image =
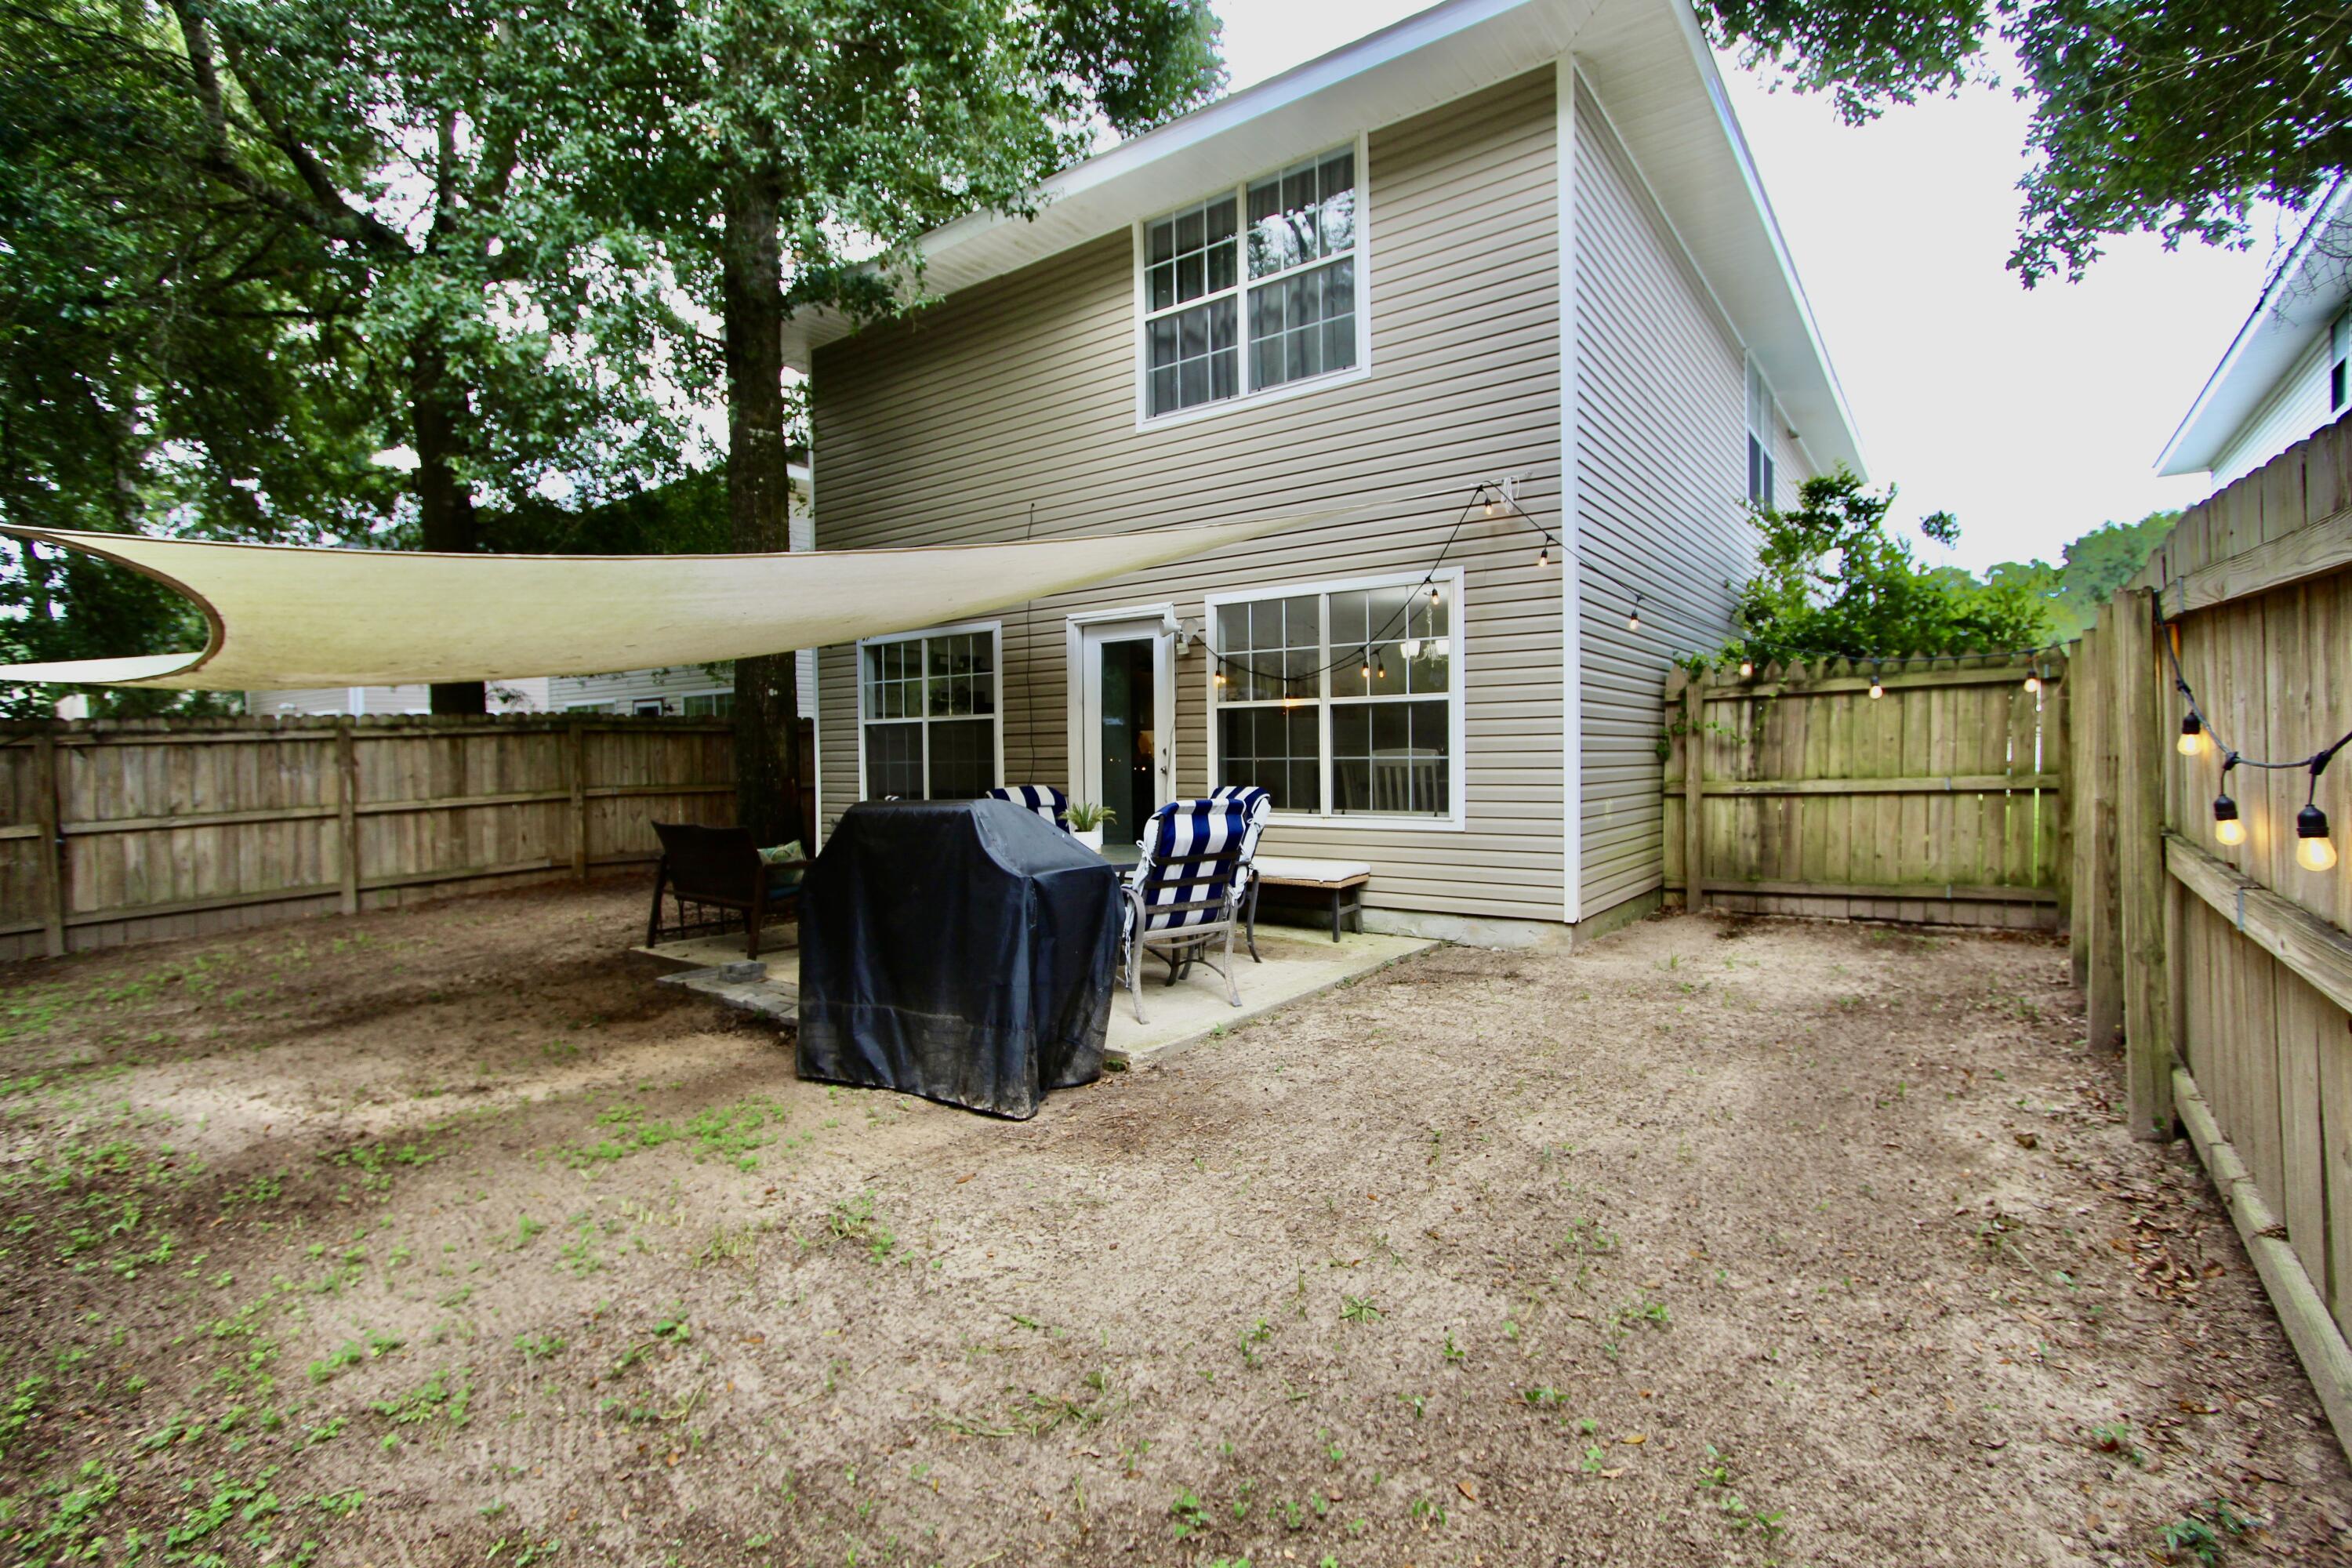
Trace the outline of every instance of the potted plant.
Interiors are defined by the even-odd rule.
[[[1104,848],[1104,826],[1116,819],[1116,813],[1112,808],[1092,802],[1076,802],[1067,808],[1066,818],[1073,837],[1097,854]]]

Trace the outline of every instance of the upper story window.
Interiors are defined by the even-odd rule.
[[[2337,316],[2332,325],[2329,352],[2329,407],[2331,414],[2341,413],[2352,398],[2352,386],[2347,386],[2347,361],[2352,359],[2352,310],[2347,310]]]
[[[1362,363],[1359,154],[1353,146],[1318,155],[1143,224],[1139,256],[1143,311],[1142,405],[1146,418],[1160,417],[1353,369]]]
[[[1773,454],[1773,398],[1769,387],[1751,360],[1747,368],[1746,422],[1748,454],[1748,496],[1751,503],[1768,508],[1775,504],[1775,463]]]

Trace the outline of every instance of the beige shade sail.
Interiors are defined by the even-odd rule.
[[[1369,509],[1357,506],[1319,512],[1262,515],[1235,522],[1012,542],[898,549],[755,554],[593,557],[423,553],[208,542],[98,532],[12,529],[0,531],[114,560],[172,585],[201,606],[211,626],[209,645],[199,652],[0,667],[0,680],[197,689],[234,689],[471,681],[707,663],[831,645],[938,625]]]

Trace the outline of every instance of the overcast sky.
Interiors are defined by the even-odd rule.
[[[1725,60],[1733,99],[1858,425],[1874,480],[1900,485],[1899,520],[1949,509],[1964,528],[1954,560],[1969,567],[2038,555],[2054,561],[2063,543],[2096,525],[2201,499],[2204,478],[2158,479],[2153,462],[2254,302],[2273,254],[2269,230],[2252,252],[2217,251],[2194,244],[2170,255],[2148,237],[2116,240],[2083,282],[2023,289],[2004,267],[2014,237],[2027,109],[1993,89],[1890,112],[1866,128],[1843,128],[1824,99],[1771,91]],[[1244,87],[1425,7],[1424,0],[1217,0],[1234,88]]]

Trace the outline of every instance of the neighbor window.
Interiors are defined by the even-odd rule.
[[[667,711],[664,700],[658,698],[635,700],[633,703],[632,711],[634,716],[662,716]]]
[[[1144,409],[1148,417],[1172,414],[1354,368],[1359,364],[1360,247],[1358,154],[1351,146],[1321,154],[1145,223],[1139,264],[1142,269]]]
[[[1427,584],[1417,577],[1211,602],[1216,784],[1261,786],[1272,793],[1276,811],[1298,815],[1449,817],[1455,803],[1454,717],[1459,580],[1450,574]]]
[[[976,798],[998,783],[999,627],[991,626],[949,629],[869,641],[860,644],[860,706],[866,797],[945,800]]]
[[[1773,454],[1773,396],[1759,370],[1750,362],[1747,369],[1747,391],[1748,495],[1751,503],[1769,508],[1774,504],[1775,468]]]
[[[2352,309],[2337,315],[2331,327],[2329,352],[2329,406],[2331,414],[2341,413],[2352,398],[2352,387],[2347,387],[2347,361],[2352,359]]]
[[[690,717],[723,717],[731,715],[733,692],[691,694],[683,699],[683,713]]]

